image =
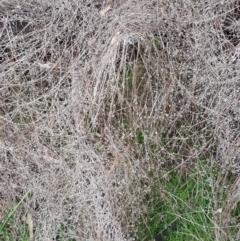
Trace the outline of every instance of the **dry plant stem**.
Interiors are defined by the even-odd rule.
[[[33,220],[31,213],[28,213],[27,216],[27,222],[29,229],[29,241],[33,241],[34,239],[34,234],[33,227],[34,229]]]

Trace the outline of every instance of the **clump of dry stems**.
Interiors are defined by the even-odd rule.
[[[219,165],[222,169],[219,184],[228,172],[235,172],[239,169],[240,91],[239,37],[240,3],[234,0],[197,1],[193,0],[162,1],[158,0],[148,1],[116,0],[112,3],[94,0],[31,0],[27,1],[3,0],[0,4],[0,208],[0,220],[28,189],[32,193],[15,215],[16,222],[19,226],[25,222],[26,211],[32,214],[34,221],[34,233],[36,240],[55,240],[61,236],[65,241],[70,236],[78,240],[132,240],[135,236],[135,225],[145,206],[142,201],[153,185],[152,175],[165,175],[168,167],[175,167],[182,171],[186,171],[203,157],[209,160],[209,165]],[[228,233],[229,217],[229,203],[222,206],[224,219],[216,218],[216,240],[226,240]],[[234,207],[239,201],[239,191],[234,189],[240,184],[238,179],[231,185],[235,192],[234,196],[229,195],[229,201]]]

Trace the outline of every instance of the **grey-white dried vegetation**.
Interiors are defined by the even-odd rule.
[[[238,1],[228,0],[203,1],[115,0],[111,9],[101,16],[100,12],[106,4],[101,1],[78,0],[31,0],[27,1],[1,0],[0,5],[0,172],[0,220],[29,188],[32,194],[15,215],[16,222],[20,225],[25,222],[26,210],[33,214],[36,240],[56,240],[61,236],[65,241],[69,235],[77,240],[130,240],[136,236],[135,224],[146,206],[141,202],[153,184],[150,174],[161,175],[166,174],[166,167],[174,166],[187,171],[190,165],[195,165],[199,158],[207,158],[211,164],[217,163],[222,167],[223,173],[239,170],[240,93],[239,34],[240,5]],[[229,229],[216,228],[216,240],[224,240]],[[214,221],[222,227],[228,225],[227,211],[224,219]],[[239,193],[233,197],[233,207],[239,200]]]

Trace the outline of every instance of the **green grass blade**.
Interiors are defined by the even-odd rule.
[[[0,234],[3,233],[3,230],[5,226],[9,220],[16,211],[21,204],[28,195],[30,192],[30,190],[26,192],[26,193],[14,208],[10,211],[5,219],[5,220],[1,226],[0,227]]]

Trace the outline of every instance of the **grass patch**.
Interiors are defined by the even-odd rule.
[[[133,83],[133,72],[132,68],[129,67],[126,72],[125,74],[125,78],[126,84],[129,89],[132,89]]]
[[[184,173],[178,173],[174,170],[170,171],[168,176],[166,179],[160,178],[156,178],[155,183],[150,193],[145,198],[145,202],[148,203],[147,207],[147,211],[140,219],[138,227],[138,240],[146,241],[155,238],[160,241],[161,240],[167,241],[180,240],[184,241],[189,240],[215,240],[212,218],[213,212],[213,201],[212,188],[210,184],[210,179],[214,178],[208,164],[207,160],[203,161],[199,161],[199,165],[195,168],[192,168],[188,174]]]
[[[8,241],[12,241],[16,240],[15,237],[16,236],[12,234],[14,230],[16,230],[17,228],[18,235],[17,235],[20,241],[25,241],[29,240],[28,238],[29,234],[27,226],[17,227],[15,224],[13,216],[14,214],[22,203],[26,198],[29,195],[30,191],[28,191],[16,205],[13,209],[11,209],[5,218],[2,222],[0,226],[0,240]]]
[[[158,48],[160,46],[161,42],[161,38],[158,36],[157,35],[154,39],[154,43]]]
[[[138,130],[136,134],[137,134],[137,143],[140,145],[144,143],[144,137],[142,131]]]

